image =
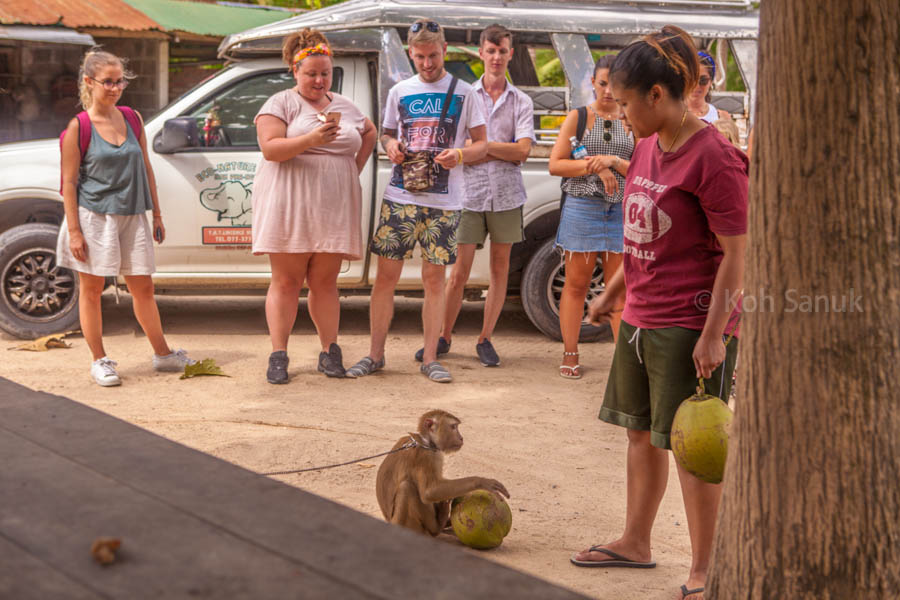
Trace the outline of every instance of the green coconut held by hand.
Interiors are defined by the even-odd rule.
[[[499,495],[483,490],[476,490],[464,496],[453,501],[450,520],[454,532],[460,541],[466,545],[478,549],[488,549],[498,547],[511,529],[512,514],[508,504]]]
[[[670,440],[673,452],[679,464],[687,471],[703,481],[716,484],[722,482],[727,455],[729,433],[734,414],[726,403],[717,397],[704,393],[701,379],[701,386],[696,393],[681,403],[674,417],[670,434]]]

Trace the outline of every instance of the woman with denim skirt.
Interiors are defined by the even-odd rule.
[[[551,174],[564,177],[562,188],[565,195],[557,236],[557,246],[563,251],[565,260],[565,281],[560,302],[560,328],[564,344],[564,355],[558,372],[563,378],[581,379],[582,370],[578,360],[578,342],[588,288],[592,278],[598,255],[601,260],[605,280],[609,279],[622,263],[623,241],[623,222],[622,201],[626,175],[634,147],[634,137],[625,127],[620,117],[620,110],[609,87],[609,71],[615,56],[606,54],[596,62],[592,79],[596,100],[588,106],[585,130],[580,142],[586,148],[589,157],[573,159],[570,138],[577,137],[578,110],[573,111],[566,117],[550,156],[549,167]],[[610,322],[613,335],[617,340],[619,319],[615,318]],[[622,306],[617,306],[616,315],[620,315]]]

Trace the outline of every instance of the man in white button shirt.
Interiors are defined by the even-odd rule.
[[[522,207],[527,199],[520,165],[527,159],[534,141],[533,104],[531,98],[506,80],[507,67],[513,55],[512,34],[506,27],[494,24],[481,33],[479,54],[484,63],[484,76],[473,85],[472,92],[482,105],[487,124],[488,154],[485,158],[470,162],[467,156],[464,169],[466,192],[457,232],[458,257],[445,287],[445,312],[441,337],[438,341],[438,355],[449,351],[453,327],[461,307],[464,287],[468,279],[477,249],[483,247],[486,237],[490,233],[490,283],[484,309],[483,326],[476,345],[476,352],[483,366],[499,366],[500,360],[491,342],[491,337],[505,300],[512,244],[524,240]]]

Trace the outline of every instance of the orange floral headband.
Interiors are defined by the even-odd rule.
[[[293,57],[292,64],[294,66],[310,55],[317,55],[332,56],[331,50],[324,44],[320,43],[314,46],[303,48],[297,51]]]

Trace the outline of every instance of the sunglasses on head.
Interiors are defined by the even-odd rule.
[[[421,21],[415,23],[411,26],[409,31],[412,33],[418,33],[424,28],[433,33],[438,33],[440,30],[440,25],[433,21]]]
[[[698,82],[700,86],[704,86],[710,83],[711,79],[709,76],[704,75],[700,77]]]
[[[603,138],[605,142],[610,142],[612,138],[611,129],[613,123],[612,120],[606,119],[603,122],[604,129]]]

